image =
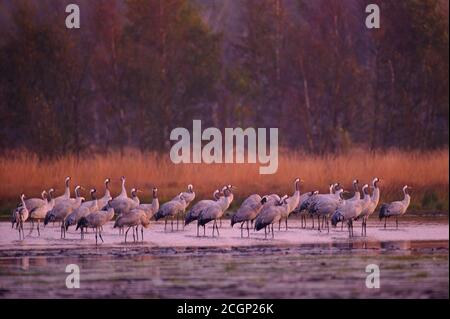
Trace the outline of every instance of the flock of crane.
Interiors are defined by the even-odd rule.
[[[138,196],[140,190],[136,188],[131,189],[131,197],[128,196],[125,184],[125,177],[121,178],[122,187],[119,195],[112,199],[109,186],[110,178],[105,179],[105,193],[102,198],[97,198],[95,188],[90,190],[91,200],[86,201],[80,194],[82,186],[75,186],[75,198],[71,198],[69,183],[71,178],[67,177],[65,181],[65,193],[57,197],[53,197],[54,189],[43,191],[40,198],[32,198],[26,199],[24,193],[20,197],[21,201],[12,212],[12,227],[16,226],[19,233],[19,239],[24,239],[24,224],[28,219],[32,223],[29,235],[33,230],[36,221],[38,235],[40,235],[40,223],[42,219],[44,224],[60,222],[61,238],[65,238],[69,226],[75,226],[76,230],[80,229],[82,239],[89,228],[94,229],[96,244],[99,238],[103,241],[102,234],[103,226],[117,216],[114,223],[114,228],[118,228],[120,233],[124,233],[126,243],[128,232],[132,228],[134,242],[139,239],[139,226],[143,241],[143,229],[149,227],[152,219],[157,220],[164,219],[165,223],[164,231],[167,231],[167,224],[169,220],[172,232],[174,229],[174,220],[178,231],[179,219],[184,220],[183,227],[197,220],[197,236],[199,236],[199,227],[203,226],[203,235],[205,236],[207,223],[212,222],[212,236],[218,235],[223,216],[233,200],[235,187],[228,185],[214,191],[213,198],[200,200],[187,210],[188,205],[195,200],[195,193],[192,185],[188,185],[187,190],[180,193],[171,200],[161,205],[159,204],[157,187],[152,189],[153,198],[151,203],[141,203]],[[306,228],[307,215],[311,217],[313,229],[316,217],[318,231],[326,227],[329,233],[329,219],[333,226],[347,222],[349,237],[353,237],[353,221],[361,220],[361,235],[366,236],[367,219],[375,212],[380,199],[379,178],[374,178],[370,186],[366,183],[362,188],[362,197],[359,188],[357,179],[353,181],[354,195],[348,199],[343,198],[344,190],[339,183],[329,184],[329,193],[321,194],[317,191],[300,194],[300,178],[296,178],[294,182],[294,191],[292,196],[285,195],[281,197],[277,194],[263,195],[253,194],[244,200],[237,211],[231,218],[231,226],[240,222],[241,238],[245,229],[250,238],[250,223],[252,229],[258,231],[264,228],[266,239],[268,234],[274,236],[274,224],[278,223],[279,230],[281,230],[281,222],[285,222],[285,229],[288,230],[288,219],[291,213],[299,214],[301,219],[301,228]],[[398,217],[405,213],[410,203],[409,186],[405,185],[403,189],[403,200],[382,204],[379,211],[379,219],[385,219],[384,228],[388,217],[394,217],[398,229]]]

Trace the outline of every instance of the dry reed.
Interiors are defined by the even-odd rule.
[[[328,183],[338,181],[351,191],[351,180],[357,178],[363,183],[369,183],[374,176],[381,178],[382,200],[386,201],[401,197],[401,187],[405,184],[411,185],[413,189],[412,197],[416,207],[420,207],[426,193],[433,192],[448,207],[448,182],[449,154],[447,149],[427,152],[406,152],[394,150],[372,153],[361,150],[354,150],[346,154],[318,156],[289,152],[280,153],[278,172],[272,175],[260,175],[258,170],[259,164],[173,164],[166,154],[162,155],[152,152],[145,153],[134,150],[128,150],[122,156],[119,152],[102,155],[84,156],[78,159],[74,156],[70,155],[54,160],[39,161],[35,155],[25,152],[18,152],[0,156],[0,201],[2,205],[17,200],[22,191],[29,197],[38,196],[43,189],[56,188],[59,195],[63,190],[63,181],[65,176],[72,176],[72,187],[77,183],[87,188],[96,187],[101,195],[103,189],[102,182],[107,177],[111,177],[113,194],[120,190],[120,176],[126,176],[128,190],[135,185],[145,191],[143,200],[149,200],[151,187],[158,185],[161,200],[173,197],[177,193],[185,189],[186,185],[190,183],[194,185],[199,198],[211,197],[213,190],[225,184],[232,184],[237,187],[236,194],[238,200],[252,193],[276,193],[283,194],[292,192],[294,177],[301,177],[304,181],[301,191],[319,190],[326,193]]]

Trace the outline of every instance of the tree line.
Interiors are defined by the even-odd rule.
[[[438,0],[380,1],[381,29],[367,29],[365,25],[365,7],[371,1],[359,0],[222,0],[124,0],[79,1],[81,12],[81,29],[68,29],[64,27],[66,1],[18,1],[0,0],[0,94],[0,147],[2,151],[27,149],[45,158],[69,153],[104,152],[132,147],[144,150],[169,150],[169,132],[176,127],[191,128],[193,118],[215,127],[279,127],[281,147],[315,153],[343,152],[357,145],[375,150],[394,147],[404,149],[430,149],[448,147],[448,59],[448,2]]]

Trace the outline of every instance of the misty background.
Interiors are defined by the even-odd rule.
[[[193,119],[202,120],[202,127],[278,127],[280,147],[314,153],[343,153],[357,146],[373,150],[393,148],[426,150],[448,147],[449,84],[448,1],[441,0],[377,1],[353,0],[170,0],[22,1],[0,0],[0,149],[2,153],[24,149],[34,152],[42,158],[74,153],[122,151],[127,147],[160,151],[170,149],[169,133],[175,127],[191,128]],[[379,3],[381,11],[381,29],[365,28],[365,7],[370,3]],[[81,29],[65,28],[65,6],[70,3],[79,4],[81,13]]]

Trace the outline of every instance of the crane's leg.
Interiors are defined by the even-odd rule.
[[[176,214],[176,229],[178,232],[179,228],[179,214]]]
[[[222,218],[220,218],[219,221],[219,227],[222,228]]]
[[[214,237],[215,227],[216,220],[213,221],[212,233],[212,237]]]
[[[166,233],[167,222],[167,218],[165,218],[165,225],[164,230]]]
[[[280,232],[281,228],[281,218],[279,221],[279,229],[278,229]]]
[[[32,232],[34,229],[34,220],[31,220],[31,226],[30,230],[28,234],[28,236],[32,234]]]
[[[217,224],[217,221],[215,225],[216,225],[217,236],[219,237],[220,236],[219,232],[219,228]]]
[[[288,218],[286,218],[285,223],[285,229],[287,232],[288,228]]]
[[[130,227],[128,227],[127,231],[125,233],[125,243],[126,243],[128,231],[129,231]]]
[[[354,237],[353,228],[353,220],[351,220],[351,237],[353,238]]]
[[[173,224],[173,219],[171,219],[171,231],[173,232],[174,231]]]
[[[206,234],[206,225],[203,225],[204,231],[204,235],[203,235],[205,238]]]
[[[330,231],[329,225],[329,221],[327,216],[326,219],[327,232],[329,235],[329,229]]]
[[[241,239],[243,236],[243,226],[244,222],[242,222],[241,225],[240,229],[241,231]]]
[[[317,224],[318,222],[318,231],[321,231],[320,222],[320,216],[317,217],[318,221]]]
[[[361,230],[361,236],[363,236],[364,232],[364,218],[362,219]]]
[[[102,237],[102,229],[100,228],[99,232],[99,236],[102,241],[103,244],[104,241]]]
[[[143,227],[141,227],[141,233],[142,243],[144,240],[143,231]]]
[[[37,224],[37,228],[38,236],[40,236],[40,219],[38,219]]]
[[[249,221],[247,221],[246,224],[247,231],[248,237],[249,238],[250,237],[249,230]]]
[[[182,214],[181,224],[182,226],[183,231],[185,227],[185,223],[182,221],[185,221],[186,217],[186,213],[185,210]]]
[[[273,224],[271,224],[272,236],[272,240],[274,237],[274,235]]]
[[[84,227],[81,227],[81,240],[85,239],[84,238]]]
[[[385,219],[384,228],[386,228],[387,218],[386,216]]]
[[[97,239],[98,241],[97,235],[98,237],[97,231],[97,227],[95,230],[95,234],[96,246],[97,244]]]
[[[199,237],[199,228],[200,226],[197,220],[197,237]]]
[[[310,215],[312,220],[312,229],[316,228],[315,227],[314,223],[314,219],[313,215]]]

